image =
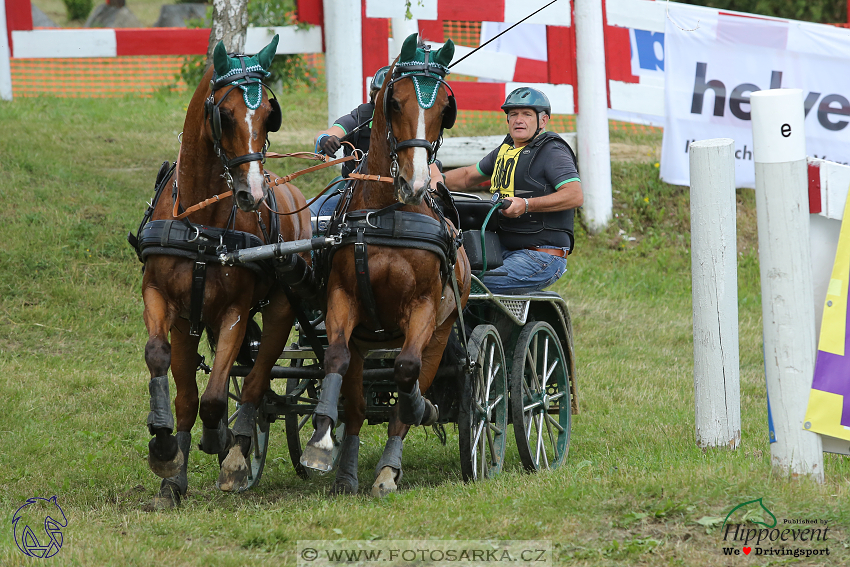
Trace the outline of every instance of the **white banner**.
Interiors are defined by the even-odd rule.
[[[671,3],[665,34],[665,94],[666,116],[662,149],[661,176],[665,182],[689,186],[688,149],[690,143],[696,140],[726,137],[735,139],[736,183],[737,187],[755,187],[749,97],[752,92],[770,88],[799,88],[803,90],[807,155],[842,163],[850,163],[850,75],[847,71],[846,54],[850,53],[850,30],[824,25],[759,17]]]

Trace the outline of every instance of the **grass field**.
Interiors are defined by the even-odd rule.
[[[216,458],[193,450],[190,456],[188,499],[180,509],[161,513],[145,510],[160,482],[147,468],[148,372],[144,363],[140,265],[124,236],[137,228],[161,161],[175,160],[188,94],[145,99],[79,100],[40,98],[0,104],[0,442],[0,507],[7,519],[0,533],[0,565],[31,565],[34,561],[17,551],[10,518],[27,498],[56,496],[68,517],[63,546],[52,565],[176,566],[294,565],[296,540],[504,539],[552,541],[555,565],[850,565],[848,486],[850,467],[846,458],[825,455],[825,484],[784,478],[771,473],[767,428],[754,196],[750,190],[739,190],[739,283],[742,445],[738,451],[702,451],[695,446],[688,190],[660,183],[654,157],[661,135],[611,135],[629,161],[612,162],[616,217],[607,232],[591,237],[580,228],[568,272],[555,287],[568,301],[574,324],[581,413],[574,417],[571,450],[564,468],[534,475],[524,474],[511,440],[504,474],[493,480],[471,485],[461,482],[456,433],[451,427],[445,448],[419,428],[405,442],[405,474],[400,492],[381,501],[364,495],[333,500],[325,496],[331,478],[302,482],[291,469],[281,422],[272,427],[269,457],[260,487],[238,496],[216,491]],[[823,544],[798,543],[789,547],[829,550],[829,557],[807,559],[724,556],[721,522],[736,505],[759,498],[778,519],[805,518],[829,521],[831,538]],[[273,139],[275,151],[305,149],[311,133],[325,125],[324,99],[305,90],[283,95],[285,126]],[[384,440],[384,426],[365,427],[360,463],[361,492],[368,489]],[[327,176],[317,175],[301,185],[308,195],[323,187]],[[291,172],[303,162],[271,165],[279,173]]]

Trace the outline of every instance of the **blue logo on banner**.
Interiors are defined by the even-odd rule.
[[[15,513],[12,520],[14,537],[17,546],[21,552],[30,557],[43,558],[48,558],[57,554],[63,545],[63,535],[61,529],[67,527],[67,520],[63,511],[56,501],[57,496],[48,499],[37,497],[29,498]],[[35,532],[31,526],[35,526],[39,533]]]
[[[641,69],[654,70],[664,70],[664,33],[634,29],[634,34],[638,55],[639,66]]]

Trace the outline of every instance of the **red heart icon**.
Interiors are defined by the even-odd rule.
[[[745,547],[744,546],[743,551],[745,554],[745,555],[749,555],[749,554],[751,551],[751,547]]]

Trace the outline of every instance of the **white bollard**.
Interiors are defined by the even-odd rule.
[[[389,58],[388,64],[392,63],[400,53],[404,40],[410,35],[419,31],[418,26],[418,20],[414,19],[408,20],[403,17],[391,18],[392,34],[392,39],[390,43]]]
[[[775,435],[771,447],[773,467],[793,476],[809,475],[818,482],[824,481],[821,437],[802,428],[813,375],[816,350],[814,321],[813,282],[810,246],[807,169],[805,143],[803,95],[801,89],[774,89],[751,93],[751,98],[759,251],[762,298],[765,371],[769,404]]]
[[[694,394],[696,410],[696,445],[703,448],[718,447],[737,449],[741,442],[741,382],[738,361],[738,283],[735,190],[735,141],[728,138],[695,142],[690,145],[691,191],[691,270],[694,316]]]
[[[584,195],[583,216],[589,230],[594,233],[604,230],[612,217],[612,198],[606,78],[605,54],[602,12],[602,3],[597,0],[574,0],[578,86],[578,110],[577,123],[579,168]],[[560,9],[569,9],[569,3],[562,3]]]
[[[328,128],[332,125],[337,118],[351,112],[353,108],[364,102],[364,91],[362,67],[361,2],[323,0],[324,13],[325,61],[328,98]]]
[[[5,0],[0,0],[0,99],[5,100],[13,100],[13,94],[10,65],[10,47],[8,39],[5,4]]]
[[[740,388],[737,291],[736,206],[734,140],[724,138],[694,142],[689,145],[694,357],[695,415],[696,443],[701,448],[719,447],[738,448],[741,439]]]

